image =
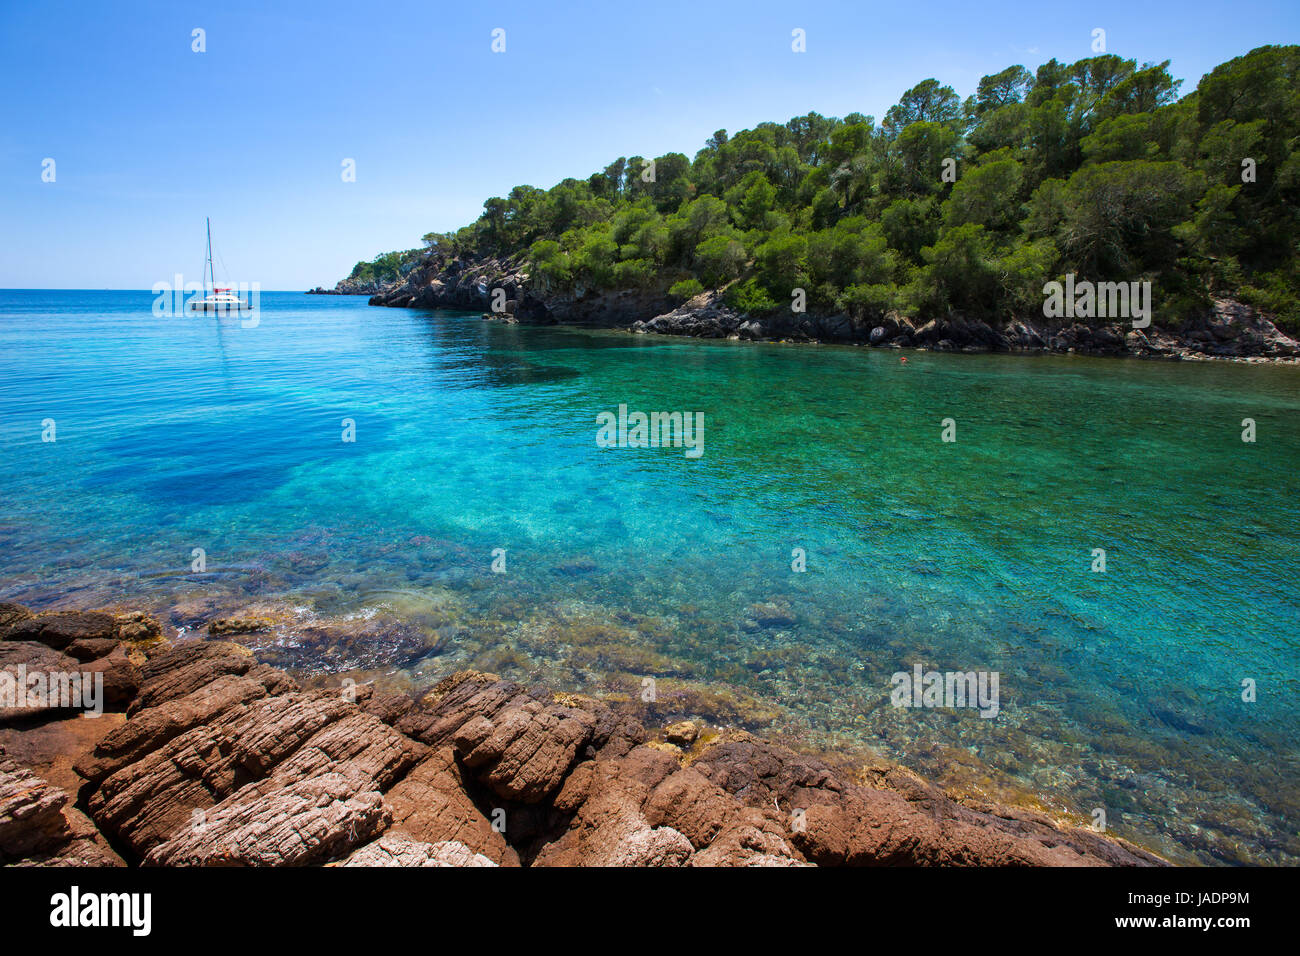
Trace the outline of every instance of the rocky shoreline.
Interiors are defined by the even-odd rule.
[[[372,296],[381,292],[387,287],[384,283],[377,281],[358,281],[350,279],[344,279],[339,281],[333,289],[329,289],[319,286],[309,290],[304,294],[317,295],[367,295]]]
[[[101,674],[107,712],[94,720],[47,703],[0,710],[0,863],[28,866],[216,865],[471,866],[614,866],[1007,865],[1155,866],[1166,861],[1133,845],[1023,809],[955,799],[905,769],[883,763],[847,771],[740,731],[685,722],[648,729],[633,714],[589,696],[536,691],[490,674],[459,670],[420,693],[382,695],[366,684],[309,690],[241,645],[218,640],[167,640],[158,621],[137,612],[55,611],[40,613],[0,604],[0,672]]]
[[[1221,359],[1254,362],[1300,363],[1300,342],[1281,331],[1268,317],[1235,299],[1216,299],[1207,314],[1175,324],[1133,329],[1129,322],[1053,322],[1041,317],[1022,317],[998,325],[958,315],[922,322],[891,312],[879,316],[778,312],[754,316],[735,311],[723,302],[723,290],[709,290],[679,304],[662,292],[635,290],[607,291],[584,289],[550,291],[531,281],[523,263],[490,259],[427,264],[413,271],[402,282],[389,284],[370,297],[370,305],[481,311],[488,317],[540,325],[561,324],[703,338],[840,344],[953,352],[1053,353],[1179,360]],[[501,309],[492,309],[493,292],[504,291]]]

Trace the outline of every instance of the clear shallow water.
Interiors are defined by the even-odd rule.
[[[354,672],[416,686],[461,666],[488,668],[525,681],[636,699],[644,676],[658,681],[659,701],[646,717],[703,716],[853,755],[867,747],[957,788],[1011,799],[1021,790],[1080,820],[1104,806],[1110,829],[1183,861],[1300,863],[1300,667],[1295,569],[1300,565],[1300,368],[913,353],[904,368],[893,351],[699,341],[500,325],[472,315],[369,308],[363,298],[264,293],[259,328],[213,318],[154,319],[149,293],[0,291],[0,598],[51,606],[147,605],[182,628],[209,613],[255,609],[281,620],[263,650],[306,674]],[[889,707],[890,674],[918,663],[937,669],[1000,672],[1000,716]],[[595,415],[624,403],[634,410],[705,412],[704,457],[691,461],[678,449],[598,449]],[[506,548],[506,574],[491,574],[492,549]],[[957,443],[939,441],[945,417],[957,420]],[[1240,441],[1244,417],[1257,420],[1258,442]],[[1241,701],[1242,678],[1258,682],[1258,702]],[[1107,549],[1107,573],[1089,571],[1096,547]],[[807,550],[807,573],[791,572],[794,547]],[[194,547],[206,549],[207,572],[190,572]],[[341,442],[342,418],[356,420],[356,442]],[[45,418],[56,420],[57,442],[40,441]]]

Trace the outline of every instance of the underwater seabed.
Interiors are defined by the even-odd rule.
[[[651,728],[688,718],[762,734],[849,768],[896,761],[963,797],[1025,806],[1080,826],[1090,825],[1094,808],[1104,807],[1108,831],[1183,863],[1296,864],[1300,858],[1293,822],[1299,818],[1293,765],[1276,757],[1291,750],[1294,741],[1261,727],[1224,734],[1196,706],[1196,695],[1175,690],[1167,708],[1142,701],[1138,679],[1083,685],[1069,671],[1106,642],[1063,649],[1031,622],[1008,620],[999,637],[989,630],[989,666],[1001,672],[1001,702],[995,719],[974,712],[892,707],[890,675],[899,670],[972,659],[966,639],[932,625],[910,624],[909,599],[885,589],[863,597],[859,613],[821,606],[793,585],[775,589],[762,573],[734,581],[734,592],[701,601],[688,568],[680,581],[654,581],[621,573],[616,561],[590,555],[511,554],[505,575],[491,573],[489,551],[419,534],[360,553],[358,543],[319,529],[305,534],[290,547],[234,568],[212,567],[202,574],[138,574],[107,581],[94,574],[55,593],[35,585],[4,588],[6,597],[42,607],[122,607],[156,613],[175,637],[206,637],[209,620],[234,620],[235,632],[218,635],[253,648],[269,664],[291,670],[309,685],[336,685],[346,677],[391,693],[419,693],[458,669],[477,669],[556,691],[589,693],[633,711]],[[655,702],[642,700],[646,677],[655,680]],[[697,599],[678,603],[673,590]]]
[[[369,307],[354,297],[263,292],[259,326],[157,319],[149,292],[0,291],[0,598],[39,607],[151,609],[177,634],[205,636],[212,618],[244,618],[229,635],[311,681],[372,680],[415,693],[458,668],[474,667],[561,692],[592,692],[638,711],[650,727],[688,717],[759,732],[855,765],[891,759],[959,792],[1037,806],[1086,827],[1101,808],[1109,830],[1181,862],[1300,864],[1300,609],[1293,584],[1300,561],[1300,367],[912,352],[906,365],[890,350],[694,340],[483,322],[478,315]],[[890,706],[891,675],[914,668],[999,674],[999,714]],[[599,447],[599,417],[620,409],[704,415],[702,454],[689,459],[682,448]],[[644,679],[655,680],[654,705],[640,699]],[[57,422],[57,441],[42,441],[44,419]],[[1097,548],[1107,551],[1106,572],[1091,571]],[[1256,682],[1257,701],[1242,701],[1244,680]]]

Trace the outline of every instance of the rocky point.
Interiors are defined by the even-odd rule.
[[[485,317],[532,323],[627,329],[631,332],[758,341],[814,342],[954,352],[1057,353],[1183,360],[1219,359],[1300,362],[1300,343],[1280,330],[1269,317],[1238,301],[1217,298],[1203,315],[1165,321],[1159,314],[1149,326],[1139,329],[1124,321],[1086,323],[1028,315],[991,322],[954,313],[924,322],[893,312],[819,314],[778,309],[757,316],[739,312],[724,302],[725,288],[705,291],[682,303],[657,290],[550,289],[530,275],[525,259],[431,259],[398,282],[387,284],[369,299],[371,305],[482,311]]]

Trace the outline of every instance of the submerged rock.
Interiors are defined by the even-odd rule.
[[[664,732],[665,740],[670,743],[683,747],[688,747],[694,743],[700,731],[692,721],[682,721],[666,728]]]
[[[798,621],[787,602],[774,602],[770,601],[753,604],[749,607],[745,624],[747,630],[766,628],[778,629],[791,627]]]
[[[557,565],[555,569],[558,573],[570,576],[577,576],[589,574],[598,570],[598,564],[589,556],[584,555],[564,561]]]
[[[267,618],[255,617],[225,618],[211,620],[207,625],[208,633],[213,637],[219,636],[254,633],[268,630],[274,626],[274,621]]]

